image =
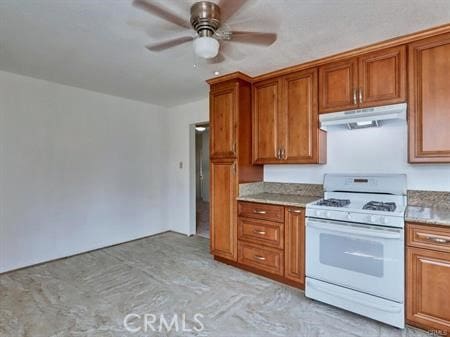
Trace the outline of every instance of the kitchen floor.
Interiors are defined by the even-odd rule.
[[[5,274],[0,276],[0,337],[14,337],[29,336],[37,337],[116,336],[228,336],[232,337],[245,336],[303,336],[307,337],[320,336],[365,336],[430,336],[425,332],[412,328],[400,330],[324,304],[307,299],[301,291],[214,261],[209,253],[209,240],[198,236],[188,237],[170,232],[140,240]],[[204,330],[199,332],[166,332],[163,326],[162,333],[127,332],[123,324],[124,316],[133,313],[139,315],[130,320],[130,326],[134,328],[142,326],[140,318],[146,314],[160,316],[160,313],[169,321],[173,314],[186,315],[186,328],[200,327],[194,323],[193,315],[197,313],[204,316],[197,316],[204,326]]]

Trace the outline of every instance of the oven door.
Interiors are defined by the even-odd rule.
[[[404,229],[383,227],[311,218],[307,218],[306,231],[306,276],[312,278],[402,303],[404,299]]]

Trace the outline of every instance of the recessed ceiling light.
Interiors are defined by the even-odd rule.
[[[214,75],[216,76],[220,75],[220,72],[218,71],[214,71]]]

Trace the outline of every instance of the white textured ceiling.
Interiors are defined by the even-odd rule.
[[[234,43],[235,57],[217,65],[201,64],[199,68],[193,68],[194,58],[190,43],[159,53],[152,53],[143,48],[148,43],[184,34],[183,30],[133,7],[130,0],[0,0],[0,70],[12,72],[105,93],[162,105],[170,106],[206,97],[207,87],[204,80],[213,76],[213,71],[218,70],[223,73],[239,70],[251,75],[256,75],[378,41],[450,22],[450,0],[250,0],[228,23],[233,29],[242,30],[276,31],[279,35],[276,43],[267,48]],[[188,19],[189,7],[195,0],[164,0],[162,4]]]

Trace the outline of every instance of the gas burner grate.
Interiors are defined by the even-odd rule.
[[[350,204],[350,200],[348,199],[339,199],[332,198],[328,199],[324,199],[316,203],[320,206],[339,207],[344,207]]]
[[[363,206],[363,209],[370,210],[382,211],[391,212],[395,211],[396,207],[396,204],[393,202],[384,202],[374,201],[370,201]]]

